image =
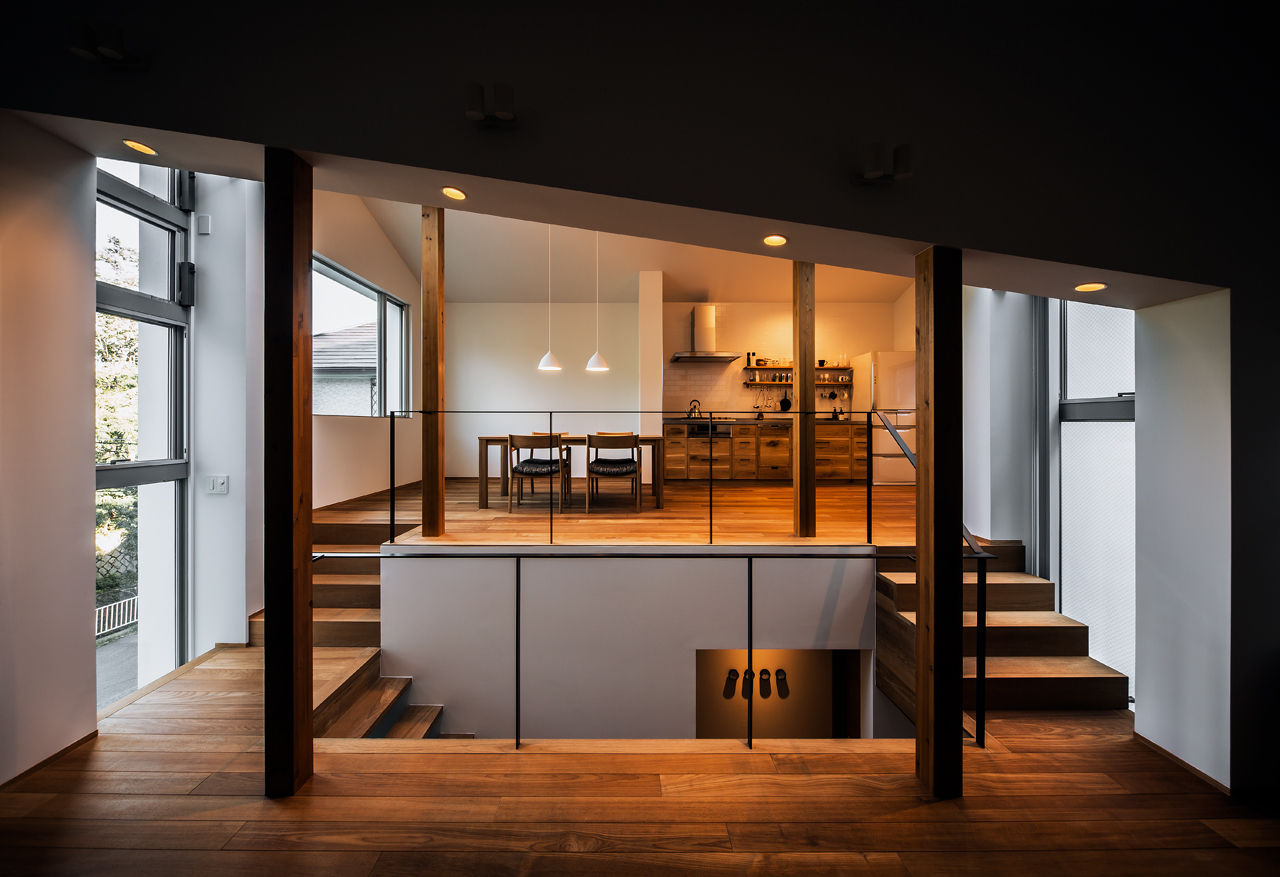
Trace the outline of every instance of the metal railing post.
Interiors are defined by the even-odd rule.
[[[867,445],[866,456],[866,542],[872,545],[873,503],[873,469],[872,414],[869,410],[866,415],[866,424],[867,430],[866,441]]]
[[[714,471],[714,437],[713,432],[714,414],[709,411],[707,415],[708,421],[707,427],[708,457],[708,544],[714,544],[714,481],[713,477]]]
[[[396,413],[392,410],[389,417],[389,531],[388,542],[394,543],[396,535],[396,468],[395,461],[396,457],[395,428]]]
[[[753,655],[754,644],[753,639],[753,558],[749,556],[747,560],[747,616],[748,626],[747,667],[743,682],[748,689],[747,706],[747,745],[749,749],[753,748],[753,708],[754,686]]]
[[[515,562],[515,683],[514,745],[516,750],[520,749],[521,737],[521,621],[521,557],[516,555]]]
[[[986,632],[987,594],[987,556],[978,556],[977,561],[977,579],[976,658],[975,691],[975,739],[978,746],[985,747],[986,679]]]

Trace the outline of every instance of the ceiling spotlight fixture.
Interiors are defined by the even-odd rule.
[[[893,147],[891,159],[889,151],[883,143],[871,143],[863,148],[859,167],[855,169],[853,177],[856,182],[866,185],[880,184],[912,178],[912,152],[910,144],[900,144]]]
[[[548,223],[547,228],[547,274],[548,306],[547,323],[548,349],[539,362],[537,370],[546,371],[560,371],[562,366],[551,350],[551,227]]]
[[[609,365],[599,351],[599,233],[597,230],[595,234],[596,254],[596,348],[585,367],[588,372],[605,372],[610,370]]]
[[[763,243],[768,246],[773,247],[779,247],[784,245],[789,241],[784,235],[778,234],[768,234],[763,239]]]
[[[451,199],[461,201],[466,199],[467,195],[463,190],[452,186],[444,186],[441,190],[444,195]]]
[[[138,141],[129,139],[122,140],[124,145],[136,151],[149,156],[153,156],[157,154],[156,150]]]
[[[1103,282],[1098,282],[1088,282],[1080,284],[1074,287],[1076,292],[1087,293],[1104,291],[1108,288],[1108,284]]]

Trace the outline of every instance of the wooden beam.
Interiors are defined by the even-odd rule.
[[[933,247],[916,256],[917,391],[917,479],[916,536],[918,594],[916,690],[916,772],[930,794],[941,799],[962,794],[962,563],[961,559],[962,509],[962,407],[961,252],[955,248]]]
[[[273,798],[293,795],[312,774],[312,440],[312,339],[311,328],[312,168],[290,150],[266,148],[264,172],[264,617],[265,625],[264,674],[265,793]]]
[[[422,206],[422,289],[423,345],[422,404],[425,411],[441,411],[444,407],[444,372],[445,368],[444,337],[445,275],[444,248],[445,216],[442,208]],[[443,414],[424,414],[422,434],[422,534],[428,536],[439,536],[445,533],[444,472],[444,429]]]
[[[795,261],[793,266],[793,404],[797,412],[793,417],[792,439],[794,535],[804,537],[816,536],[816,455],[815,432],[815,366],[816,362],[815,339],[815,263]]]

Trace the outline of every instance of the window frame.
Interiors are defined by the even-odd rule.
[[[95,279],[95,311],[167,328],[170,340],[169,377],[169,454],[168,458],[95,464],[95,491],[174,482],[174,504],[175,667],[189,660],[189,522],[190,518],[189,387],[190,364],[189,359],[190,304],[179,304],[180,269],[189,261],[191,225],[190,217],[194,207],[194,172],[169,169],[169,201],[165,200],[98,167],[95,201],[157,226],[172,235],[169,256],[167,299]],[[186,204],[175,204],[184,188],[182,176],[186,174]]]
[[[411,370],[409,366],[410,344],[410,304],[363,277],[320,253],[312,251],[312,271],[374,301],[377,327],[377,349],[375,371],[378,395],[378,413],[360,414],[316,415],[321,416],[354,416],[385,417],[408,410],[411,403]],[[400,376],[400,398],[393,407],[387,397],[387,376],[386,309],[388,305],[399,308],[401,313]]]

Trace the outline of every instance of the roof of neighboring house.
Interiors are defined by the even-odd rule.
[[[313,370],[348,371],[363,370],[376,371],[377,355],[377,322],[371,322],[336,331],[313,335]]]

